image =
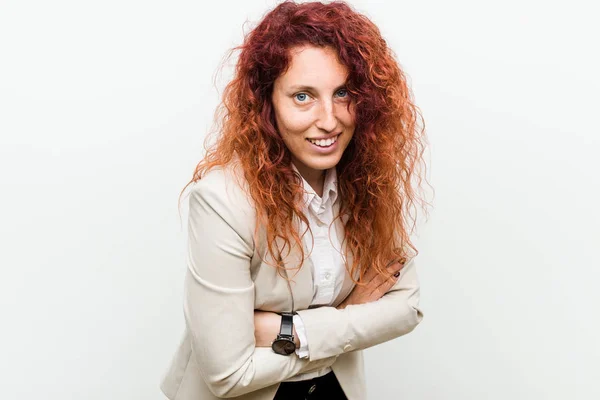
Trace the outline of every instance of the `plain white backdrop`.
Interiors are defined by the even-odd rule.
[[[242,40],[244,20],[247,31],[276,1],[221,1],[208,4],[198,1],[0,1],[0,314],[0,398],[15,400],[164,400],[158,386],[184,330],[182,303],[185,244],[186,201],[178,215],[178,196],[204,151],[201,146],[220,96],[212,81],[224,53]],[[353,6],[370,17],[379,27],[404,68],[424,116],[430,143],[428,178],[435,190],[430,218],[421,222],[418,238],[424,321],[413,333],[366,351],[369,398],[415,400],[600,399],[599,293],[600,245],[600,76],[598,7],[595,1],[452,1],[350,1]],[[228,75],[226,68],[217,85],[220,90]]]

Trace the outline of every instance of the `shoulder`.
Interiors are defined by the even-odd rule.
[[[248,186],[241,167],[231,165],[214,167],[205,173],[203,177],[191,186],[191,193],[199,195],[204,195],[218,198],[225,201],[242,202],[249,202]]]
[[[230,165],[222,167],[215,167],[207,172],[202,178],[191,185],[189,195],[190,214],[199,211],[217,216],[222,219],[242,236],[247,236],[254,227],[255,219],[255,211],[253,202],[249,196],[247,183],[243,177],[243,172],[240,167]]]

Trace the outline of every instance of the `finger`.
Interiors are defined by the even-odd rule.
[[[375,300],[381,296],[393,286],[400,275],[400,272],[404,265],[406,259],[404,257],[394,260],[387,265],[382,274],[374,268],[369,269],[364,276],[364,282],[366,282],[365,292],[368,297]]]
[[[377,294],[379,293],[387,291],[388,283],[390,279],[395,279],[392,274],[386,271],[382,274],[380,274],[372,280],[368,287],[370,289],[368,294],[370,298],[374,300],[378,299],[382,294]]]
[[[380,273],[376,278],[378,280],[376,284],[378,288],[381,284],[390,283],[393,285],[395,279],[399,277],[401,269],[404,267],[403,260],[399,260],[401,261],[396,261],[389,264],[385,269],[383,274]]]
[[[379,299],[384,296],[395,283],[397,281],[396,278],[391,277],[387,279],[371,293],[372,302],[373,301],[375,301]]]
[[[374,279],[376,279],[379,275],[378,270],[377,272],[376,268],[370,268],[365,272],[363,282],[364,282],[368,285],[370,285],[372,284]]]
[[[365,274],[365,283],[374,283],[373,280],[376,279],[381,279],[376,283],[378,287],[384,279],[379,278],[382,278],[382,274],[375,268],[370,268]],[[399,264],[399,260],[392,260],[385,268],[391,275],[395,273],[400,270],[404,266],[401,264]],[[403,262],[403,259],[400,260]]]
[[[400,270],[404,267],[404,262],[407,260],[403,257],[399,259],[395,259],[388,263],[389,264],[385,267],[391,275]],[[364,283],[370,283],[376,278],[382,276],[376,268],[369,268],[364,275]]]
[[[370,295],[375,298],[375,300],[379,298],[389,291],[395,284],[398,280],[401,274],[401,269],[396,266],[392,269],[393,273],[388,271],[388,274],[382,276],[381,274],[378,280],[378,286],[374,287]],[[403,265],[400,266],[403,267]]]
[[[404,267],[406,259],[404,258],[400,258],[402,259],[397,260],[389,265],[388,264],[387,270],[392,274],[394,274],[401,270]]]

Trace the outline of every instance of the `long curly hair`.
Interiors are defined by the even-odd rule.
[[[311,229],[304,212],[302,179],[291,167],[291,155],[276,128],[272,98],[273,83],[290,65],[290,49],[296,46],[309,45],[332,48],[349,71],[346,89],[356,104],[356,126],[354,135],[337,166],[340,207],[338,218],[346,215],[345,232],[346,251],[352,251],[352,265],[345,265],[352,279],[362,285],[364,273],[372,267],[383,275],[391,261],[404,260],[419,253],[409,237],[416,225],[415,203],[430,204],[418,195],[423,178],[419,173],[425,171],[423,157],[426,140],[420,110],[414,105],[412,93],[394,55],[374,23],[342,1],[297,3],[285,1],[266,14],[256,27],[246,34],[242,44],[230,50],[227,58],[239,51],[233,79],[226,85],[222,100],[216,111],[214,133],[220,135],[209,147],[210,133],[203,142],[207,154],[197,165],[192,179],[181,192],[215,166],[224,166],[236,159],[241,167],[256,211],[257,221],[255,239],[260,227],[265,227],[268,251],[274,260],[278,259],[274,250],[275,238],[280,237],[289,251],[293,241],[302,251],[302,263],[305,258],[300,236],[293,219],[301,220]],[[275,266],[284,269],[282,262]],[[277,249],[280,256],[284,249]]]

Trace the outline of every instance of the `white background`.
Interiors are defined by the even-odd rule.
[[[186,201],[179,217],[177,197],[203,153],[202,143],[219,97],[212,79],[226,50],[241,42],[243,21],[257,22],[275,1],[220,1],[207,5],[199,1],[0,1],[0,267],[0,396],[4,399],[163,400],[158,386],[183,333],[182,291],[184,268]],[[421,223],[418,239],[424,320],[413,333],[366,351],[369,399],[437,400],[600,399],[600,352],[598,342],[600,218],[599,28],[597,2],[512,0],[500,2],[458,1],[352,1],[355,8],[369,16],[381,29],[406,72],[424,115],[430,142],[428,179],[436,190],[430,219]],[[220,89],[228,76],[227,68],[216,84]]]

